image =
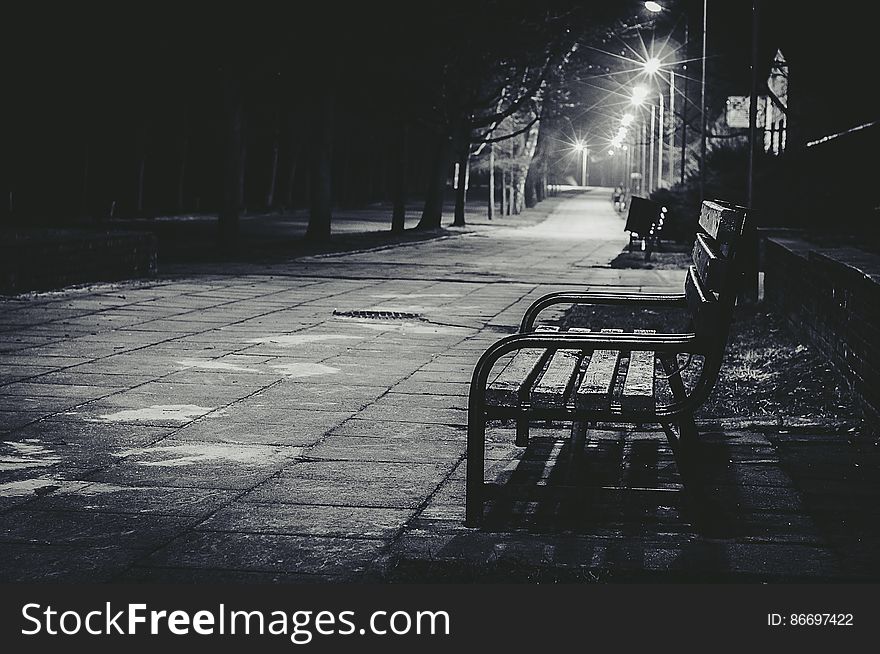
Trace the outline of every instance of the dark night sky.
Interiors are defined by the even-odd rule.
[[[219,10],[216,4],[190,2],[145,5],[85,3],[72,8],[47,11],[32,8],[9,13],[4,40],[14,84],[19,83],[33,97],[47,96],[62,99],[84,93],[77,83],[92,80],[100,84],[142,74],[148,83],[151,71],[161,73],[162,66],[220,62],[231,56],[251,57],[281,41],[301,43],[304,53],[320,56],[332,48],[356,72],[364,47],[385,47],[397,39],[405,49],[444,39],[454,42],[460,36],[455,22],[468,19],[467,4],[445,3],[440,7],[430,3],[345,3],[305,10],[302,3],[252,3],[232,11]],[[761,58],[766,62],[778,46],[782,48],[801,87],[823,122],[844,123],[866,119],[877,114],[868,98],[876,70],[875,36],[880,14],[877,3],[852,0],[838,0],[832,3],[808,3],[791,0],[762,0]],[[726,95],[748,93],[751,34],[751,2],[747,0],[709,0],[709,25],[710,91],[717,102]],[[698,38],[703,0],[669,0],[669,14],[688,14],[692,36]],[[161,54],[155,45],[171,41],[172,48]],[[493,30],[492,21],[481,21],[482,29]],[[170,55],[178,62],[160,60]]]
[[[500,43],[507,37],[514,53],[518,42],[505,33],[499,12],[536,12],[551,3],[520,5],[499,0],[448,2],[309,3],[295,2],[250,3],[225,10],[219,3],[76,3],[61,8],[32,5],[5,9],[1,57],[5,68],[4,138],[15,145],[5,164],[22,198],[49,197],[32,179],[51,177],[53,189],[67,183],[69,194],[78,194],[79,165],[88,157],[95,201],[104,208],[115,195],[132,196],[132,170],[141,129],[151,134],[147,188],[157,204],[168,205],[174,192],[173,175],[182,123],[189,121],[192,154],[202,156],[202,167],[191,166],[191,194],[207,194],[217,178],[220,71],[234,63],[257,73],[247,100],[256,155],[270,137],[273,99],[266,76],[276,74],[272,57],[287,58],[294,102],[307,103],[315,82],[333,61],[339,66],[340,111],[347,110],[338,142],[369,150],[372,142],[356,143],[360,135],[376,133],[375,124],[401,106],[385,62],[413,62],[404,90],[435,85],[437,77],[418,73],[445,60],[458,46],[489,37]],[[843,0],[823,4],[776,0],[762,0],[760,51],[764,67],[779,46],[791,65],[791,91],[801,99],[803,133],[812,139],[875,119],[880,113],[874,100],[876,31],[880,21],[878,3]],[[709,0],[709,100],[718,111],[727,95],[749,93],[752,3],[747,0]],[[554,0],[574,8],[583,24],[641,11],[641,2]],[[694,45],[690,55],[698,54],[702,0],[667,0],[668,16],[688,16]],[[589,93],[580,89],[571,99],[588,105]],[[82,146],[92,132],[99,135],[88,154]],[[109,189],[102,196],[98,184]]]
[[[877,29],[880,24],[880,9],[875,2],[848,0],[820,3],[789,0],[762,0],[759,27],[761,59],[765,67],[777,48],[781,48],[790,65],[791,92],[800,94],[807,132],[818,136],[876,119],[880,113],[874,97],[877,74]],[[709,52],[716,60],[720,72],[718,81],[729,81],[732,93],[744,95],[749,92],[749,67],[751,43],[751,1],[727,2],[709,0]],[[702,2],[697,2],[693,13],[698,16]],[[765,79],[767,72],[766,68],[760,71]]]

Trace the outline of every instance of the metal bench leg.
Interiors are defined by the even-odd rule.
[[[475,411],[471,409],[468,413],[468,430],[466,484],[466,508],[465,527],[479,527],[483,517],[484,487],[485,443],[486,423],[484,410]]]
[[[515,446],[524,447],[528,446],[529,440],[529,421],[528,416],[525,415],[516,417],[516,429]]]
[[[693,414],[689,414],[682,417],[678,424],[679,428],[679,437],[683,448],[692,449],[697,445],[699,434],[694,419]]]
[[[573,421],[571,429],[571,440],[570,444],[571,448],[571,455],[574,457],[582,455],[585,444],[587,431],[589,423],[585,421]]]
[[[679,433],[674,448],[677,462],[683,476],[693,477],[694,461],[699,435],[692,413],[681,416],[677,423]],[[676,400],[684,400],[687,395],[678,367],[677,357],[671,355],[660,359],[668,378],[669,385]],[[669,437],[668,425],[663,425]]]

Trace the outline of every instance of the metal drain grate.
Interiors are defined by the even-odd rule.
[[[341,317],[386,320],[423,320],[420,314],[414,313],[391,311],[376,311],[364,310],[342,311],[334,310],[332,315]]]

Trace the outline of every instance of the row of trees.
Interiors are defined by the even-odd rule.
[[[497,0],[428,7],[414,4],[371,4],[305,16],[268,8],[243,15],[224,15],[205,7],[149,16],[72,14],[50,24],[37,17],[20,18],[18,35],[5,44],[18,61],[10,86],[13,116],[6,120],[1,179],[5,219],[31,222],[218,211],[222,239],[234,241],[241,211],[309,207],[309,238],[329,237],[333,207],[390,201],[392,229],[402,230],[406,203],[417,197],[422,203],[420,229],[439,228],[450,171],[457,162],[460,176],[454,214],[456,224],[464,224],[465,175],[505,171],[504,204],[514,212],[541,199],[545,191],[554,119],[571,104],[565,77],[585,60],[578,43],[606,34],[631,7],[595,6],[573,1],[513,7]]]

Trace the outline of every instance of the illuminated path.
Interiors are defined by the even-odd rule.
[[[607,188],[584,194],[551,198],[535,211],[478,225],[452,237],[365,252],[312,257],[272,266],[239,264],[209,273],[143,283],[114,284],[1,302],[0,347],[0,580],[333,581],[394,575],[398,559],[425,575],[418,561],[452,561],[481,566],[509,551],[537,563],[604,567],[611,560],[594,547],[618,524],[607,516],[594,534],[546,537],[469,532],[462,528],[467,381],[478,356],[490,343],[516,327],[528,302],[546,292],[569,287],[663,291],[680,285],[680,271],[611,270],[607,264],[624,246],[623,220],[612,209]],[[678,528],[671,549],[685,547],[694,536],[682,524],[669,489],[660,484],[652,517],[639,532],[636,547],[658,553],[657,535]],[[491,429],[490,468],[502,474],[515,468],[523,451],[512,446],[509,430]],[[394,320],[344,316],[355,311],[395,311],[420,317]],[[547,430],[548,444],[565,430]]]

